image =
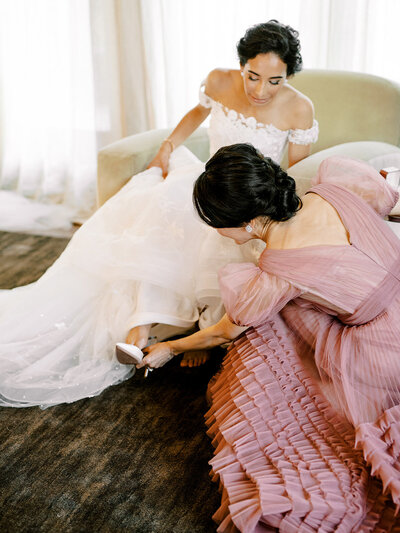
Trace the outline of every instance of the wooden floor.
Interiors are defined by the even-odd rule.
[[[8,289],[27,284],[38,279],[43,273],[57,258],[68,244],[69,239],[62,239],[43,236],[36,236],[17,233],[0,232],[0,289]]]

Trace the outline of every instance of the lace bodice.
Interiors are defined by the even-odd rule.
[[[281,162],[287,142],[306,145],[316,142],[318,135],[318,123],[315,119],[312,128],[306,129],[282,130],[271,124],[258,123],[255,117],[246,117],[232,109],[225,108],[225,106],[209,97],[204,91],[204,83],[201,84],[199,96],[200,104],[207,108],[211,108],[211,115],[208,133],[210,142],[210,155],[213,155],[220,147],[236,143],[244,142],[248,142],[252,144],[265,156],[269,157],[279,164]]]

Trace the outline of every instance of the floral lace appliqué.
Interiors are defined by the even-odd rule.
[[[254,116],[248,117],[232,109],[228,108],[221,103],[214,100],[204,92],[204,82],[200,88],[200,104],[207,108],[211,108],[211,116],[209,128],[210,154],[213,155],[220,147],[236,143],[245,142],[253,144],[264,156],[269,157],[279,164],[282,159],[284,150],[288,141],[295,144],[301,144],[306,145],[316,141],[318,137],[318,122],[314,121],[313,126],[306,130],[299,129],[291,130],[282,130],[271,124],[260,123]]]
[[[296,144],[306,145],[317,142],[319,131],[318,121],[314,120],[311,128],[305,130],[303,129],[298,129],[290,130],[289,136],[288,138],[289,142]]]

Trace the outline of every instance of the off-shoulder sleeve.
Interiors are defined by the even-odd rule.
[[[328,183],[344,186],[360,197],[382,216],[388,215],[395,205],[399,197],[399,193],[391,187],[378,171],[364,161],[354,159],[346,157],[333,156],[324,160],[320,165],[317,174],[312,181],[312,187],[321,183],[327,184]]]
[[[290,143],[304,145],[308,145],[317,141],[319,133],[319,127],[318,123],[315,119],[311,128],[307,129],[294,129],[290,130],[289,134],[288,139]]]
[[[230,264],[220,270],[219,277],[221,293],[227,315],[232,322],[241,326],[256,326],[261,324],[278,312],[291,300],[301,295],[303,291],[286,281],[265,272],[252,263],[241,263],[239,264]]]
[[[199,93],[199,102],[203,107],[207,108],[211,108],[212,106],[212,100],[205,92],[205,81],[204,79],[200,86]]]

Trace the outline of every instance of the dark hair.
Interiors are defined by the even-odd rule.
[[[302,205],[300,198],[296,195],[295,181],[270,158],[264,158],[251,144],[236,144],[220,148],[210,160],[206,163],[205,170],[197,179],[194,186],[193,195],[194,205],[201,219],[209,225],[216,228],[241,227],[260,215],[276,221],[282,221],[290,219]]]
[[[291,76],[302,69],[302,59],[300,51],[301,47],[298,37],[298,32],[288,25],[284,25],[273,19],[267,22],[256,25],[249,28],[237,44],[237,50],[241,66],[244,66],[248,60],[254,58],[259,54],[263,54],[271,52],[275,53],[287,66],[287,76]]]

